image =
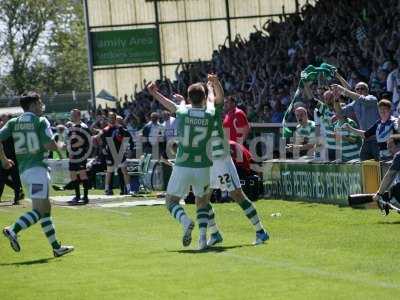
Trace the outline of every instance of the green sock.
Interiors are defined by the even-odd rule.
[[[250,200],[245,199],[240,203],[239,204],[242,209],[245,213],[246,217],[250,220],[253,226],[255,227],[256,231],[260,231],[263,230],[263,227],[260,220],[256,210],[254,206]]]
[[[209,213],[208,226],[209,230],[211,234],[215,234],[215,233],[219,232],[219,230],[217,225],[215,221],[215,214],[212,206],[210,203],[207,205],[208,215]]]
[[[209,214],[208,211],[210,210],[206,207],[207,208],[197,209],[197,220],[199,228],[200,234],[201,235],[206,235],[208,223],[209,221]]]
[[[23,215],[19,217],[12,227],[13,232],[17,234],[19,232],[24,229],[26,229],[38,222],[38,221],[40,218],[40,214],[37,210],[33,209],[32,211],[27,212]]]
[[[55,229],[50,214],[45,214],[43,218],[41,219],[41,223],[42,229],[48,240],[53,249],[57,249],[61,246],[59,242],[57,241],[56,236]]]
[[[173,203],[169,205],[167,205],[167,208],[172,216],[182,224],[185,222],[187,222],[188,218],[182,206],[178,203]]]

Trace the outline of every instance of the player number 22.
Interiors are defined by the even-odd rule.
[[[218,177],[220,181],[220,184],[226,184],[224,183],[229,184],[231,182],[230,177],[231,176],[227,173],[223,174],[223,176],[219,175]]]

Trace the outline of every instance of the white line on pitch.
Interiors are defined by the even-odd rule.
[[[306,274],[323,276],[324,277],[328,277],[340,280],[346,280],[351,281],[355,283],[364,284],[383,288],[394,289],[400,289],[400,285],[383,281],[370,280],[357,277],[348,273],[331,272],[322,270],[317,268],[307,267],[302,267],[288,261],[265,260],[257,257],[253,257],[237,255],[229,253],[221,253],[220,255],[231,257],[236,259],[240,259],[248,261],[252,261],[272,267],[279,268],[283,268],[292,271],[294,271]]]

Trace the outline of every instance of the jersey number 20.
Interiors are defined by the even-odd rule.
[[[38,135],[34,132],[25,132],[27,133],[19,132],[14,132],[13,135],[14,140],[15,152],[17,154],[22,154],[29,153],[33,154],[37,152],[40,149]]]

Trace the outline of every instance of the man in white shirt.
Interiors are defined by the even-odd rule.
[[[160,125],[163,125],[165,129],[165,140],[168,144],[168,141],[177,136],[177,126],[176,119],[170,115],[172,114],[168,111],[164,110],[162,113],[163,118],[164,122]]]
[[[162,147],[161,143],[164,143],[165,127],[159,123],[159,117],[158,113],[154,112],[150,115],[151,121],[145,125],[143,129],[142,134],[144,138],[144,149],[143,149],[145,153],[152,153],[154,157],[159,157],[160,151]]]

